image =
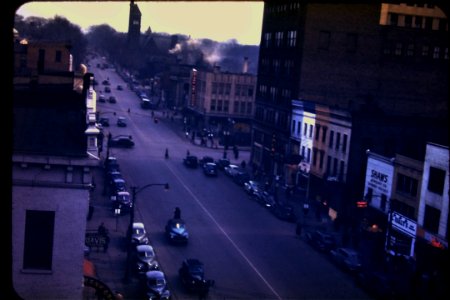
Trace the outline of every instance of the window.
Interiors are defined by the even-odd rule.
[[[212,84],[212,94],[216,94],[217,92],[217,84],[218,83],[214,82]]]
[[[304,130],[303,135],[306,136],[307,136],[307,130],[308,124],[306,123],[304,123]]]
[[[444,53],[444,59],[447,60],[449,59],[448,51],[448,47],[446,47]]]
[[[331,166],[332,160],[331,156],[328,155],[327,158],[327,170],[326,172],[329,176],[331,171]]]
[[[253,97],[253,87],[252,86],[248,86],[248,95],[249,97]]]
[[[230,93],[231,88],[231,84],[229,83],[228,82],[225,86],[225,95],[229,95]]]
[[[229,102],[230,101],[226,100],[224,102],[224,107],[223,111],[227,113],[229,112]]]
[[[320,156],[319,154],[319,168],[322,169],[323,167],[324,156],[324,152],[325,151],[321,150],[319,152]]]
[[[415,16],[414,23],[414,27],[417,28],[421,28],[422,26],[423,21],[423,17],[419,16]]]
[[[283,43],[283,39],[284,33],[282,32],[276,32],[275,37],[276,48],[277,47],[281,47]]]
[[[440,217],[440,210],[428,205],[425,205],[425,213],[423,226],[425,230],[429,231],[433,233],[438,233]]]
[[[407,49],[406,55],[410,57],[414,55],[414,44],[408,44]]]
[[[211,111],[215,111],[216,109],[216,101],[217,100],[213,99],[211,101],[210,109]]]
[[[267,48],[268,47],[270,46],[271,38],[272,38],[272,34],[270,33],[265,33],[264,36],[264,41],[263,46]]]
[[[407,27],[412,27],[412,15],[405,15],[404,20],[404,26]]]
[[[241,104],[240,112],[241,114],[245,114],[246,108],[246,103],[242,101]]]
[[[341,180],[344,178],[345,174],[344,172],[345,168],[345,162],[341,160],[340,163],[340,165],[339,176]]]
[[[425,29],[431,30],[432,28],[433,22],[433,18],[429,17],[426,17],[425,20]]]
[[[219,82],[218,94],[222,95],[223,93],[224,95],[224,84],[222,81],[220,84]]]
[[[220,111],[221,113],[223,106],[223,101],[222,100],[218,100],[217,111]]]
[[[422,48],[422,56],[426,57],[427,56],[429,55],[429,46],[427,45],[423,45]]]
[[[55,54],[55,62],[61,62],[62,54],[63,53],[59,50],[57,50]]]
[[[296,41],[297,31],[288,31],[288,46],[291,47],[295,47],[296,45]]]
[[[439,59],[440,51],[440,47],[436,46],[434,48],[433,55],[433,59]]]
[[[327,50],[329,49],[330,41],[330,37],[331,33],[327,31],[320,31],[319,40],[319,49],[323,50]]]
[[[300,136],[302,123],[299,121],[297,124],[297,135]]]
[[[286,76],[287,75],[293,74],[292,73],[294,66],[294,61],[292,60],[286,60],[284,64],[285,72]]]
[[[338,172],[338,160],[339,159],[335,158],[333,160],[333,176],[336,176]]]
[[[234,113],[238,113],[239,107],[239,102],[238,101],[234,101],[233,109]]]
[[[346,153],[347,148],[348,136],[345,134],[343,134],[343,138],[342,151],[344,153]]]
[[[25,231],[24,252],[23,261],[23,269],[51,270],[52,268],[53,245],[54,235],[54,231],[55,211],[46,211],[26,210]]]
[[[276,74],[278,74],[280,70],[280,60],[278,59],[274,59],[273,62],[273,72]]]
[[[304,159],[305,156],[305,146],[302,146],[301,155]]]
[[[399,56],[402,55],[402,49],[403,47],[402,43],[398,42],[395,45],[395,55]]]
[[[311,124],[310,123],[309,136],[311,138],[312,138],[314,129],[314,126]]]
[[[252,104],[253,103],[249,102],[247,104],[247,114],[252,114]]]
[[[390,13],[389,16],[389,25],[391,25],[396,26],[398,23],[398,14],[392,13]]]
[[[318,150],[315,148],[313,148],[313,163],[311,163],[315,166],[316,166],[317,160],[317,154]]]
[[[441,195],[443,194],[444,185],[445,181],[445,176],[446,172],[444,170],[433,167],[430,167],[429,171],[428,190],[431,192]]]
[[[315,140],[319,140],[320,130],[321,129],[321,125],[316,125],[315,136]]]
[[[338,150],[339,150],[340,143],[340,139],[341,135],[338,131],[336,134],[336,142],[335,149]]]
[[[322,128],[323,133],[322,134],[322,143],[325,143],[326,142],[327,132],[327,128],[328,127],[324,126]]]
[[[400,173],[398,173],[397,178],[397,192],[399,192],[407,194],[413,197],[415,197],[417,194],[418,181],[415,179]]]
[[[272,100],[274,101],[276,97],[277,89],[276,87],[270,87],[270,95]]]
[[[331,149],[333,148],[334,132],[333,130],[330,131],[329,144],[329,148]]]
[[[346,48],[347,52],[353,53],[356,52],[357,46],[357,34],[353,33],[348,33],[347,35]]]
[[[292,129],[291,130],[292,134],[294,134],[296,125],[296,121],[294,120],[292,120]]]
[[[307,162],[310,163],[311,157],[311,150],[309,147],[307,150]]]

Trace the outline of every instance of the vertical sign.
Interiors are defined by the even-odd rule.
[[[191,107],[195,106],[196,102],[196,87],[197,75],[197,71],[196,69],[192,69],[191,76],[191,94],[190,105]]]

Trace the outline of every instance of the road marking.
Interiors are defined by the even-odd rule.
[[[226,232],[220,225],[212,215],[201,202],[194,194],[191,190],[176,173],[169,164],[165,163],[170,171],[178,180],[181,184],[210,218],[229,241],[238,252],[247,262],[250,266],[277,298],[281,300],[282,299],[280,296],[270,284],[258,270],[250,260],[236,244]]]

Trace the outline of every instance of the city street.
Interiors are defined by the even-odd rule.
[[[109,155],[117,157],[129,191],[131,186],[142,187],[149,184],[169,183],[170,188],[167,192],[160,186],[151,186],[139,191],[136,196],[135,219],[144,223],[162,269],[168,280],[173,299],[183,299],[196,296],[188,294],[182,287],[178,277],[178,270],[184,258],[197,258],[204,262],[207,279],[216,280],[210,291],[208,299],[369,299],[366,293],[356,286],[352,277],[338,269],[325,255],[316,251],[295,235],[295,225],[277,219],[267,210],[250,199],[243,189],[220,171],[218,177],[206,177],[200,169],[188,169],[182,163],[187,151],[200,158],[207,155],[219,160],[223,154],[223,149],[214,149],[194,145],[184,137],[180,120],[171,121],[169,117],[164,117],[161,110],[154,111],[161,121],[155,123],[151,116],[151,111],[140,109],[140,100],[113,69],[100,70],[92,66],[89,71],[95,74],[97,94],[103,93],[102,81],[109,78],[111,94],[117,98],[117,103],[97,103],[100,115],[110,119],[110,126],[104,129],[105,139],[109,132],[112,137],[119,135],[131,135],[135,145],[133,149],[109,148]],[[170,245],[164,235],[164,227],[177,205],[181,210],[181,216],[186,222],[190,237],[187,245]],[[227,151],[232,163],[248,162],[250,153],[241,149],[238,160],[233,158],[232,151]],[[117,127],[116,122],[119,115],[127,119],[127,127]],[[165,148],[169,150],[169,159],[164,158]],[[118,83],[125,88],[120,91],[116,89]],[[120,216],[128,221],[129,215]],[[98,65],[94,59],[90,65]],[[101,155],[106,156],[106,148]]]

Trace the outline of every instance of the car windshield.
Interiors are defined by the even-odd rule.
[[[139,228],[135,228],[134,230],[134,234],[139,235],[141,235],[145,233],[143,229]]]
[[[147,282],[149,286],[156,287],[154,286],[158,287],[162,287],[165,286],[166,282],[165,282],[164,278],[149,278]]]
[[[138,256],[141,258],[153,258],[155,255],[153,251],[151,250],[148,250],[144,251],[138,252]]]

